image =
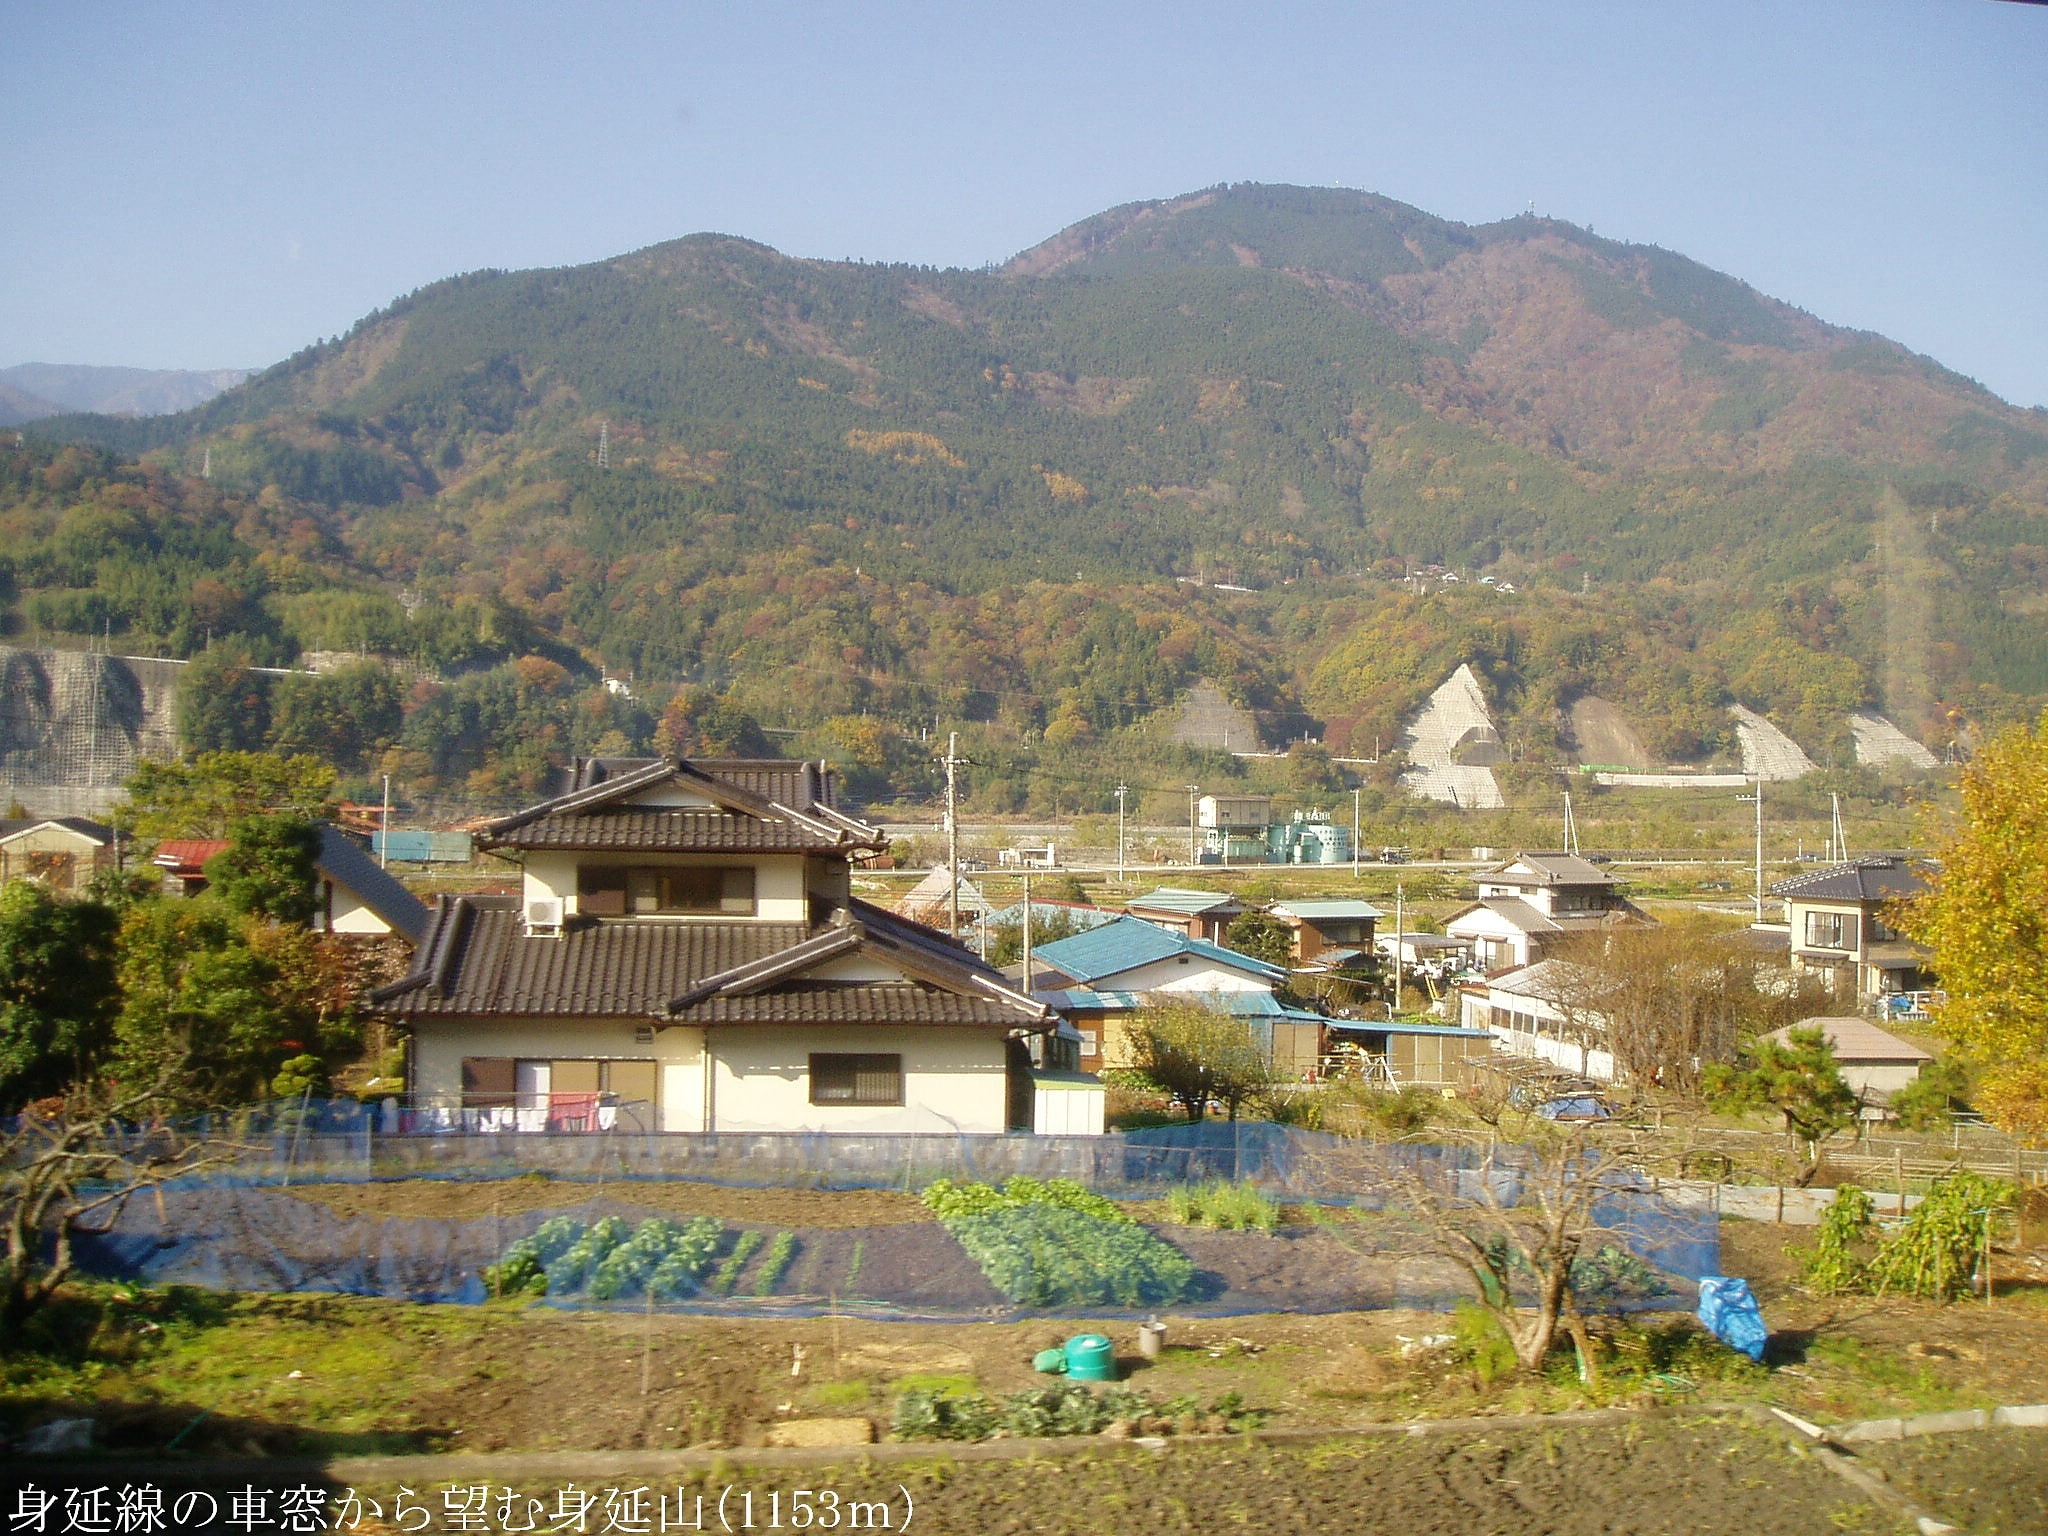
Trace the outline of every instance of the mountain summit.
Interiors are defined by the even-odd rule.
[[[427,287],[191,412],[139,422],[74,416],[42,424],[49,436],[99,442],[308,514],[336,580],[489,602],[613,672],[734,679],[806,656],[889,692],[907,677],[1036,699],[1024,714],[1049,731],[1065,704],[1100,730],[1174,697],[1199,664],[1277,717],[1383,728],[1462,659],[1505,696],[1535,687],[1530,635],[1505,619],[1510,605],[1400,620],[1392,581],[1430,565],[1583,604],[1592,640],[1540,663],[1552,711],[1580,690],[1621,688],[1703,721],[1727,698],[1818,719],[1864,703],[1927,735],[1952,711],[2009,712],[2048,694],[2048,645],[2034,616],[2048,597],[2048,412],[2019,410],[1893,341],[1836,327],[1679,255],[1532,216],[1468,227],[1362,191],[1240,184],[1106,211],[985,272],[793,259],[741,238],[699,234],[579,268],[469,274]],[[1079,581],[1103,633],[1073,654],[1136,669],[1096,700],[1087,662],[1029,677],[972,647],[947,663],[936,611]],[[1263,615],[1180,614],[1195,583],[1267,591]],[[813,572],[817,604],[792,611],[771,594],[797,568]],[[1687,656],[1694,706],[1651,687]],[[876,616],[908,605],[921,615],[893,634]]]

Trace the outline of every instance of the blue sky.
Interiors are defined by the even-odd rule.
[[[196,367],[267,364],[414,287],[460,270],[584,262],[703,229],[749,236],[795,254],[973,265],[999,260],[1106,206],[1238,180],[1356,185],[1475,223],[1527,207],[1689,254],[1834,322],[1888,333],[2022,404],[2048,406],[2048,8],[1986,0],[1903,0],[1348,4],[541,4],[357,0],[347,6],[5,0],[0,6],[0,365],[32,360]]]

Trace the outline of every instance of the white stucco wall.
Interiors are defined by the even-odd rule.
[[[1158,961],[1107,977],[1098,978],[1090,984],[1100,990],[1216,993],[1271,992],[1274,984],[1193,955],[1184,964],[1174,957]]]
[[[734,856],[625,854],[534,851],[525,856],[523,894],[526,899],[558,897],[565,901],[565,914],[577,913],[577,870],[580,865],[611,867],[649,866],[692,867],[750,865],[755,869],[756,917],[767,921],[802,922],[809,918],[803,855]],[[693,921],[687,917],[660,917],[653,921]],[[728,922],[735,919],[728,916],[715,919]]]
[[[658,1064],[662,1130],[684,1131],[700,1129],[702,1103],[701,1030],[681,1027],[656,1030],[652,1044],[637,1043],[635,1023],[532,1020],[479,1024],[417,1020],[413,1042],[413,1091],[421,1104],[459,1105],[462,1096],[461,1063],[465,1057],[504,1057],[523,1059],[653,1060]]]
[[[1008,1127],[1005,1040],[995,1031],[897,1026],[796,1027],[736,1026],[711,1032],[711,1054],[716,1066],[710,1100],[710,1129],[719,1131],[1002,1132]],[[461,1063],[465,1057],[655,1061],[658,1065],[660,1125],[665,1132],[705,1130],[704,1031],[693,1026],[658,1029],[651,1044],[637,1043],[634,1024],[538,1020],[482,1024],[421,1020],[415,1025],[413,1084],[421,1102],[456,1106],[461,1101]],[[808,1070],[811,1053],[898,1053],[904,1057],[904,1105],[887,1107],[812,1105]]]
[[[331,931],[339,933],[372,934],[387,934],[392,931],[388,923],[360,901],[352,892],[332,882],[323,882],[323,903],[331,913]]]
[[[709,1049],[715,1064],[712,1129],[719,1131],[824,1130],[873,1133],[938,1132],[1000,1133],[1007,1128],[1007,1079],[1005,1041],[998,1031],[944,1028],[851,1026],[832,1028],[729,1028],[712,1030]],[[903,1055],[905,1104],[891,1107],[811,1104],[808,1063],[810,1053],[886,1053]]]
[[[1487,945],[1502,941],[1509,947],[1510,964],[1521,965],[1529,963],[1531,956],[1529,936],[1496,912],[1483,908],[1462,915],[1445,925],[1445,936],[1472,943],[1476,959]]]

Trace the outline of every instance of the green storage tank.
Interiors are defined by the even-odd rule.
[[[1103,1335],[1090,1333],[1070,1337],[1064,1347],[1070,1379],[1084,1381],[1114,1381],[1118,1379],[1111,1340]]]

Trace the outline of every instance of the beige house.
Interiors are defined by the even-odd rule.
[[[887,846],[879,831],[837,811],[831,772],[810,762],[598,760],[579,763],[570,793],[488,825],[479,843],[523,867],[520,897],[441,897],[406,977],[372,995],[385,1014],[411,1031],[410,1087],[417,1106],[486,1130],[580,1130],[624,1126],[668,1132],[1000,1133],[1050,1122],[1101,1129],[1100,1085],[1075,1081],[1050,1012],[944,934],[851,897],[850,864]],[[1093,1086],[1093,1112],[1072,1100]]]
[[[1895,931],[1886,920],[1888,904],[1917,895],[1927,888],[1925,880],[1908,860],[1892,855],[1851,860],[1773,884],[1771,893],[1784,898],[1793,967],[1824,978],[1834,995],[1847,1001],[1926,991],[1933,983],[1925,968],[1932,952]]]
[[[1342,956],[1346,961],[1369,959],[1375,951],[1375,924],[1385,913],[1368,902],[1352,899],[1326,899],[1318,900],[1295,900],[1268,905],[1267,913],[1288,926],[1293,936],[1292,957],[1298,965],[1337,952],[1356,952]]]
[[[1452,915],[1444,924],[1445,936],[1469,945],[1478,970],[1489,972],[1530,965],[1567,936],[1626,923],[1649,923],[1651,919],[1622,895],[1616,878],[1586,859],[1563,853],[1525,853],[1478,877],[1477,900]]]
[[[1895,1093],[1917,1079],[1933,1056],[1860,1017],[1815,1017],[1761,1037],[1784,1045],[1792,1028],[1819,1028],[1830,1046],[1846,1083],[1871,1108],[1882,1108]]]
[[[116,861],[116,834],[112,828],[82,817],[0,819],[0,885],[20,879],[36,880],[60,895],[82,894],[98,871],[113,867]]]

